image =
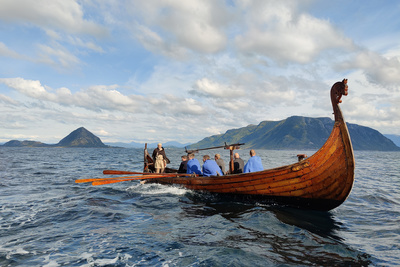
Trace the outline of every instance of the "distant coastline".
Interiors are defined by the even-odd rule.
[[[191,149],[211,147],[234,143],[246,143],[245,148],[286,150],[287,149],[319,149],[327,139],[333,126],[333,120],[329,118],[313,118],[298,116],[293,116],[284,120],[278,121],[264,121],[257,125],[249,125],[245,127],[234,129],[230,129],[223,134],[207,137],[197,143],[191,144],[189,143],[183,144],[173,141],[163,143],[163,147],[171,147],[182,148],[186,147]],[[0,145],[0,147],[52,147],[71,148],[75,147],[86,148],[144,148],[145,143],[139,143],[135,142],[127,143],[118,142],[104,144],[101,139],[83,127],[80,127],[72,132],[56,144],[46,144],[39,141],[23,140],[25,141],[12,140]],[[373,129],[368,127],[347,123],[349,130],[353,145],[353,150],[390,151],[400,151],[400,135],[384,135]],[[157,147],[157,143],[148,143],[149,148]]]

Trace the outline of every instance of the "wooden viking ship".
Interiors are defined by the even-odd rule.
[[[145,182],[169,185],[178,185],[191,190],[215,193],[231,197],[255,200],[265,202],[271,202],[309,209],[320,210],[330,210],[336,208],[346,200],[350,193],[353,185],[355,164],[353,150],[348,130],[339,105],[342,95],[348,95],[347,78],[342,81],[335,83],[331,89],[331,100],[333,108],[335,122],[329,137],[323,146],[313,155],[290,165],[256,172],[207,177],[169,176],[152,177]],[[152,160],[145,147],[145,163],[144,172],[151,171]],[[233,160],[232,155],[236,145],[231,145],[231,164]],[[168,172],[175,171],[168,168]]]
[[[108,178],[100,178],[78,179],[75,183],[84,183],[91,182],[93,186],[136,180],[142,180],[149,183],[156,183],[168,185],[177,185],[191,190],[214,193],[223,196],[252,200],[260,202],[270,202],[284,204],[301,208],[320,210],[331,210],[342,204],[350,194],[354,180],[354,170],[355,166],[352,146],[348,130],[339,105],[342,95],[348,95],[347,79],[344,80],[333,85],[331,91],[331,98],[335,122],[331,133],[324,145],[313,155],[307,158],[304,154],[298,155],[300,161],[290,165],[256,172],[205,177],[179,173],[173,169],[166,169],[166,173],[158,174],[154,173],[154,165],[146,146],[144,152],[144,172],[136,172],[112,170],[104,170],[103,174],[111,175],[134,174],[134,176],[128,176]],[[222,146],[230,150],[231,157],[230,166],[230,173],[233,173],[233,151],[242,143]]]

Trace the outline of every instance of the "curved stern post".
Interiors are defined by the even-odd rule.
[[[343,95],[348,96],[348,90],[347,79],[343,79],[342,82],[338,82],[333,85],[331,89],[331,100],[334,113],[335,123],[335,127],[338,123],[340,130],[343,144],[345,149],[346,157],[346,167],[348,171],[347,183],[346,187],[349,188],[348,193],[346,197],[343,201],[345,201],[350,193],[352,187],[354,182],[354,176],[355,162],[352,144],[347,125],[344,118],[339,105],[342,101],[341,98]]]

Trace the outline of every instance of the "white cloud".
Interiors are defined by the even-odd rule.
[[[109,137],[114,135],[112,134],[107,131],[103,129],[98,129],[100,130],[93,130],[93,133],[96,135],[104,137]]]
[[[215,104],[216,106],[224,109],[229,111],[233,113],[238,112],[244,112],[250,106],[249,102],[246,102],[246,99],[232,99],[234,100],[226,101],[217,101],[219,102]]]
[[[69,43],[75,46],[80,47],[86,48],[93,51],[100,53],[104,53],[104,52],[103,48],[95,44],[94,42],[90,41],[85,41],[80,38],[71,36],[69,36],[68,39]]]
[[[154,51],[158,46],[158,51],[165,55],[174,55],[177,50],[181,55],[185,49],[197,52],[204,53],[214,53],[222,50],[227,44],[227,37],[224,31],[228,24],[230,14],[222,2],[216,1],[202,1],[198,0],[192,1],[184,1],[172,0],[166,1],[151,0],[147,1],[134,2],[131,7],[130,11],[136,15],[133,25],[139,34],[137,38],[146,48]],[[160,31],[157,34],[155,28]]]
[[[348,61],[343,62],[340,66],[346,69],[362,69],[369,80],[373,83],[379,84],[383,84],[389,86],[394,86],[399,88],[400,84],[400,54],[394,55],[390,57],[384,56],[372,51],[364,50],[358,53]]]
[[[206,109],[198,102],[195,100],[191,98],[187,98],[185,99],[181,99],[178,101],[171,102],[170,105],[167,106],[167,110],[169,110],[171,115],[180,116],[195,115],[201,115],[206,113]]]
[[[19,102],[5,95],[0,94],[0,102],[6,104],[14,105],[18,105],[19,103]]]
[[[8,48],[3,42],[0,42],[0,56],[9,57],[17,59],[23,59],[24,57],[15,51],[12,51],[14,50]]]
[[[276,90],[266,89],[268,90],[261,88],[255,92],[254,95],[253,100],[264,103],[273,104],[280,103],[280,105],[284,104],[288,104],[294,105],[295,103],[295,92],[291,90],[289,91],[284,91],[279,90],[279,88]]]
[[[0,82],[5,84],[9,87],[25,95],[34,99],[48,101],[63,105],[80,107],[93,110],[98,109],[111,109],[122,110],[127,109],[133,111],[137,110],[141,99],[140,95],[136,101],[133,97],[124,96],[116,90],[114,90],[115,85],[111,86],[111,90],[105,86],[93,86],[83,91],[72,94],[70,90],[64,87],[58,89],[53,93],[51,88],[46,87],[41,84],[40,81],[28,80],[21,78],[1,78]]]
[[[185,58],[187,53],[185,49],[173,43],[166,42],[159,34],[147,27],[143,25],[139,25],[135,24],[133,28],[134,30],[134,36],[147,50],[152,52],[158,54],[171,58],[181,59]]]
[[[78,56],[82,56],[83,52],[90,51],[100,53],[104,53],[103,48],[90,39],[96,38],[99,40],[108,35],[108,30],[103,26],[96,22],[85,18],[92,17],[84,13],[83,8],[79,2],[74,0],[54,0],[50,1],[42,0],[35,1],[25,0],[2,0],[0,10],[0,22],[4,23],[6,28],[9,23],[18,30],[23,29],[31,34],[22,33],[19,35],[10,34],[6,39],[8,42],[11,36],[14,40],[10,43],[17,44],[21,52],[17,52],[9,49],[2,43],[0,43],[0,55],[26,60],[35,63],[47,64],[58,70],[72,70],[81,65],[82,63]],[[19,47],[19,43],[24,43],[24,47]],[[23,53],[31,56],[21,56],[22,52]],[[37,53],[36,57],[33,53]]]
[[[279,63],[287,63],[294,62],[303,64],[311,62],[324,51],[330,49],[340,49],[349,50],[353,49],[353,45],[350,39],[346,37],[331,25],[328,21],[316,18],[304,13],[299,13],[293,1],[264,1],[254,5],[246,5],[251,2],[245,2],[247,23],[248,30],[242,34],[236,36],[236,43],[239,49],[244,53],[263,55]]]
[[[223,84],[213,81],[212,81],[207,78],[203,78],[195,82],[194,88],[191,92],[191,93],[200,95],[204,95],[207,97],[225,98],[230,99],[228,98],[242,97],[246,94],[245,93],[243,89],[236,86]]]
[[[206,127],[205,129],[205,133],[206,131],[207,135],[215,135],[222,134],[221,130],[220,128],[211,126],[212,127]]]
[[[17,91],[24,95],[36,100],[47,101],[57,104],[70,107],[77,107],[95,111],[105,110],[126,112],[131,113],[142,113],[169,114],[175,116],[202,115],[205,111],[201,104],[192,98],[185,98],[169,95],[159,98],[147,97],[140,95],[124,95],[116,89],[120,86],[116,85],[104,86],[105,85],[96,86],[92,86],[84,90],[74,93],[72,93],[69,89],[64,87],[54,90],[41,84],[40,81],[28,80],[21,78],[0,78],[0,82]]]
[[[68,32],[74,34],[87,34],[100,37],[106,35],[107,33],[106,29],[92,21],[86,20],[81,6],[77,1],[71,0],[54,0],[50,1],[44,0],[38,0],[34,1],[26,0],[1,0],[0,17],[3,21],[14,22],[29,23],[44,29],[54,29]]]
[[[50,101],[55,99],[55,95],[51,93],[48,93],[46,89],[41,85],[40,81],[28,80],[26,80],[22,78],[2,78],[1,77],[0,82],[3,83],[9,87],[14,89],[18,91],[23,94],[33,98],[46,100],[50,100]]]
[[[343,100],[342,107],[346,120],[349,122],[370,127],[378,130],[382,133],[398,133],[400,125],[400,121],[399,117],[400,111],[400,95],[389,87],[377,84],[368,80],[368,77],[362,71],[358,71],[349,76],[349,95],[341,99]]]
[[[55,67],[56,68],[60,68],[60,67],[68,69],[73,69],[75,66],[80,64],[80,59],[71,53],[65,48],[61,46],[56,47],[52,47],[45,45],[39,45],[40,51],[41,51],[40,56],[38,60],[39,62],[51,65]]]
[[[158,20],[165,30],[169,31],[174,34],[178,42],[193,50],[206,53],[213,53],[218,51],[225,47],[227,42],[227,38],[223,30],[224,22],[221,18],[227,16],[225,8],[217,1],[204,1],[202,0],[188,1],[170,0],[165,7],[166,11],[161,13],[161,15]]]

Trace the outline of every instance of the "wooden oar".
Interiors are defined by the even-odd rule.
[[[105,170],[104,169],[103,174],[108,175],[115,175],[132,174],[138,174],[142,175],[153,174],[151,173],[135,172],[128,171],[112,170]]]
[[[103,180],[93,181],[92,184],[94,186],[102,185],[107,184],[122,182],[126,181],[139,180],[143,180],[155,178],[173,178],[177,176],[165,176],[153,175],[155,176],[149,175],[145,175],[147,176],[135,177],[137,178],[117,179],[113,179]],[[186,177],[190,177],[188,174]]]
[[[123,177],[115,177],[109,178],[111,177],[97,178],[80,179],[75,180],[75,183],[84,183],[103,180],[118,179],[129,178],[140,177],[138,176],[125,176]]]
[[[116,183],[127,181],[138,180],[139,180],[144,178],[132,178],[128,179],[124,179],[112,180],[108,180],[96,181],[92,182],[92,185],[95,186],[107,184]],[[158,177],[150,177],[153,178],[160,178]],[[146,179],[148,179],[147,177]]]
[[[151,175],[148,175],[144,176],[127,176],[115,177],[107,178],[109,177],[101,178],[97,178],[79,179],[74,181],[77,183],[84,183],[97,181],[114,180],[127,179],[134,178],[139,180],[140,179],[146,179],[150,176],[151,177],[157,178],[168,177],[174,177],[172,176],[165,176],[157,175],[149,176]]]

